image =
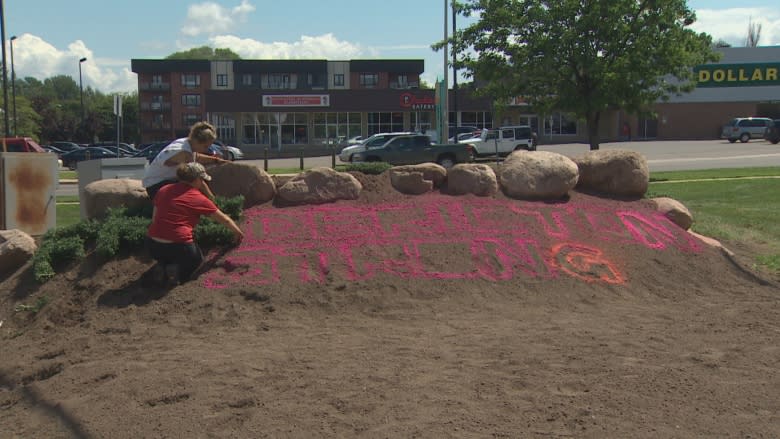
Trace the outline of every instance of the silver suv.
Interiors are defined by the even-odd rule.
[[[747,143],[752,138],[763,138],[766,128],[772,125],[772,120],[768,118],[758,117],[749,117],[747,118],[734,118],[722,128],[721,138],[728,139],[729,143],[734,143],[738,140],[743,143]]]

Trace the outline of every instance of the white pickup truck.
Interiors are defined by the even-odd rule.
[[[477,157],[494,156],[496,155],[503,156],[509,155],[513,151],[522,149],[530,151],[536,150],[536,143],[533,137],[530,126],[524,125],[512,126],[501,127],[497,129],[489,129],[483,130],[479,137],[462,140],[459,143],[467,143],[473,145],[476,153]]]

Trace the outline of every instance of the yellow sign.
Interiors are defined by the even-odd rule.
[[[757,86],[780,85],[780,63],[774,63],[770,64],[744,64],[722,65],[717,64],[698,66],[694,70],[697,76],[697,87],[724,87]]]

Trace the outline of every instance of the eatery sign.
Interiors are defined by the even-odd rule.
[[[701,65],[694,68],[697,80],[697,87],[729,87],[762,86],[780,85],[780,63],[748,63],[744,64],[713,64]]]
[[[436,103],[434,97],[428,96],[417,96],[412,93],[406,92],[400,95],[400,104],[401,108],[407,109],[420,110],[434,110]]]
[[[329,107],[329,95],[262,95],[262,107]]]

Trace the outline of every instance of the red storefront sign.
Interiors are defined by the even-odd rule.
[[[407,92],[400,95],[400,106],[405,109],[424,110],[435,110],[435,101],[433,97],[429,97],[415,96],[414,94]]]
[[[329,95],[262,95],[262,107],[329,107]]]

